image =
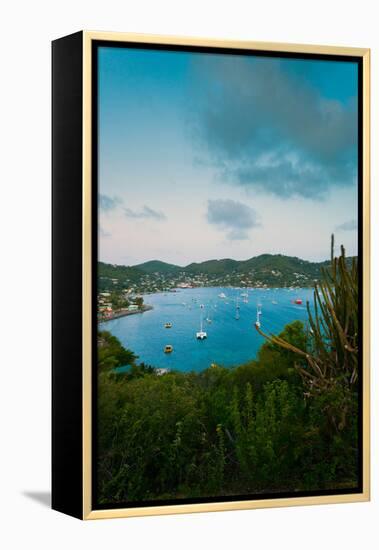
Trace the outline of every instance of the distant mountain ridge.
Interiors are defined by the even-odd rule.
[[[98,289],[103,290],[123,288],[132,286],[140,292],[149,291],[155,291],[166,288],[173,288],[182,282],[203,286],[237,286],[255,284],[259,286],[265,285],[273,287],[284,286],[312,286],[314,281],[319,279],[322,267],[327,267],[331,261],[312,262],[295,257],[278,254],[264,254],[245,260],[234,260],[229,258],[208,260],[203,262],[195,262],[183,267],[158,260],[152,260],[132,266],[117,265],[98,262]],[[353,260],[350,256],[348,263]]]
[[[330,262],[327,260],[320,262],[313,262],[294,256],[288,256],[280,254],[262,254],[246,260],[236,260],[228,258],[207,260],[202,262],[195,262],[191,263],[186,266],[180,266],[162,261],[158,260],[151,260],[143,263],[130,266],[111,264],[99,262],[100,270],[100,275],[109,276],[116,276],[116,273],[123,274],[136,275],[158,273],[163,274],[167,273],[210,274],[214,275],[235,272],[243,272],[253,270],[267,270],[271,269],[278,270],[295,270],[300,268],[302,270],[312,270],[317,267],[327,266]],[[351,261],[352,257],[346,258]]]
[[[315,265],[319,269],[322,265],[327,265],[330,261],[316,262],[312,262],[295,257],[278,254],[264,254],[245,260],[236,260],[228,258],[207,260],[203,262],[194,262],[184,267],[156,260],[152,260],[144,263],[130,266],[146,273],[175,273],[184,272],[190,274],[198,274],[200,273],[212,275],[225,274],[235,272],[243,272],[253,270],[277,269],[294,270],[298,268],[307,270],[312,269]]]
[[[148,274],[158,272],[163,274],[166,273],[177,273],[185,269],[176,265],[157,260],[151,260],[140,264],[136,265],[132,267],[140,270]]]

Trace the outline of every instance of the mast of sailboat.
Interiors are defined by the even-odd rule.
[[[257,313],[255,326],[259,328],[260,326],[260,316],[262,312],[261,311],[259,308],[259,303],[257,306]]]
[[[203,308],[201,306],[200,317],[200,331],[196,333],[196,337],[201,340],[207,338],[207,333],[203,331],[203,314],[202,310]]]

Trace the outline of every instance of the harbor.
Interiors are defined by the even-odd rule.
[[[106,316],[102,316],[101,320],[98,322],[103,324],[103,323],[124,317],[143,313],[152,310],[154,306],[148,305],[143,305],[137,309],[124,308],[117,311],[110,311]]]
[[[215,364],[231,367],[254,359],[265,339],[254,329],[257,321],[265,331],[278,334],[286,324],[296,320],[307,321],[306,301],[312,300],[313,290],[309,288],[286,288],[246,289],[227,287],[194,288],[192,289],[180,289],[174,293],[164,292],[143,296],[150,306],[145,315],[120,315],[100,324],[100,329],[109,331],[118,338],[125,347],[132,350],[139,356],[139,360],[156,368],[187,372],[192,370],[199,371]],[[165,353],[166,345],[171,347]]]

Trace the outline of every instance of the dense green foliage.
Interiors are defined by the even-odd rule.
[[[294,365],[299,359],[296,353],[269,342],[262,346],[255,361],[233,368],[225,368],[215,365],[199,373],[172,372],[162,375],[153,369],[137,363],[137,358],[108,333],[99,333],[98,435],[98,490],[100,502],[109,504],[126,501],[162,499],[326,489],[357,486],[357,418],[355,413],[348,418],[344,429],[337,433],[332,428],[324,412],[328,397],[323,395],[305,399],[303,381]],[[307,335],[300,321],[286,326],[280,336],[298,349],[307,349]],[[131,365],[126,374],[116,374],[114,367]]]
[[[130,267],[126,266],[109,264],[102,262],[98,262],[98,286],[99,290],[108,290],[111,288],[118,290],[122,288],[128,288],[129,286],[139,282],[144,274],[143,272],[136,267]],[[116,281],[111,281],[113,279]]]
[[[359,324],[358,298],[359,294],[357,259],[347,260],[343,246],[339,257],[334,257],[334,239],[332,235],[331,258],[330,265],[322,269],[322,278],[315,286],[313,309],[308,302],[309,333],[306,347],[291,342],[285,337],[265,334],[259,330],[268,340],[286,353],[295,353],[296,358],[295,366],[302,377],[308,395],[324,399],[324,410],[331,425],[337,433],[344,430],[349,417],[355,416],[358,402],[359,381],[358,346]]]
[[[134,365],[137,357],[134,353],[126,349],[122,346],[117,338],[106,331],[100,331],[98,334],[97,356],[98,360],[98,369],[101,374],[102,371],[111,372],[117,367]]]

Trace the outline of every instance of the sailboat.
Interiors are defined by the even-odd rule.
[[[196,333],[196,338],[200,340],[202,340],[207,338],[207,334],[204,330],[203,332],[203,316],[201,311],[200,320],[200,331]]]
[[[206,320],[209,324],[213,322],[212,321],[210,309],[208,309],[208,314]]]
[[[243,297],[243,303],[248,303],[248,297],[249,297],[248,293],[248,289],[247,288],[246,292],[241,294],[241,297]]]
[[[238,300],[238,298],[237,296],[236,303],[236,308],[235,319],[238,320],[239,320],[240,316],[239,310],[240,308]]]
[[[260,309],[259,310],[259,306],[257,306],[257,315],[255,325],[258,328],[260,328],[261,324],[260,321],[260,316],[262,313]]]

